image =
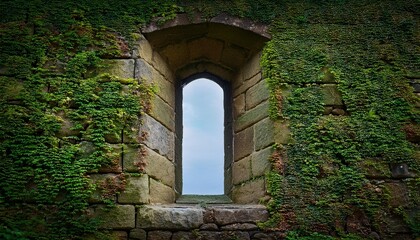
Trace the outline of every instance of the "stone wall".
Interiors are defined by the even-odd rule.
[[[104,226],[113,229],[112,236],[117,239],[144,240],[179,240],[200,239],[204,240],[235,239],[241,240],[260,239],[279,239],[285,237],[279,232],[263,232],[258,229],[257,223],[268,220],[268,213],[266,209],[259,205],[247,205],[243,206],[235,205],[213,205],[209,206],[187,205],[175,204],[177,205],[146,205],[135,208],[129,205],[119,205],[108,212],[98,209],[102,218],[106,219],[110,219]]]

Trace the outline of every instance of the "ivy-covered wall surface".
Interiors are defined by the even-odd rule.
[[[123,79],[107,74],[98,74],[97,69],[106,68],[103,58],[124,58],[141,26],[154,18],[163,23],[182,12],[192,13],[201,12],[204,19],[222,12],[270,24],[272,39],[264,50],[261,65],[271,91],[271,116],[273,120],[288,124],[291,131],[290,143],[273,145],[276,150],[272,157],[273,170],[266,176],[271,199],[266,203],[272,217],[260,226],[267,230],[283,231],[286,239],[414,239],[420,235],[420,179],[418,173],[420,166],[418,97],[413,92],[413,86],[420,84],[420,57],[419,4],[417,0],[399,1],[364,1],[329,0],[275,1],[271,0],[203,1],[112,1],[33,1],[5,0],[0,5],[0,239],[78,239],[93,235],[104,240],[107,232],[97,231],[100,220],[90,215],[88,202],[95,188],[87,175],[103,167],[112,167],[115,153],[105,140],[134,130],[130,127],[147,108],[154,89],[132,79]],[[325,98],[325,85],[335,85],[340,104],[328,103]],[[124,175],[118,183],[108,183],[104,192],[124,191]]]
[[[275,170],[268,175],[269,191],[273,197],[268,204],[273,215],[271,221],[266,223],[266,227],[291,231],[289,239],[330,239],[337,237],[360,239],[372,238],[399,239],[411,239],[419,235],[419,179],[417,174],[420,166],[417,141],[409,136],[418,132],[418,98],[408,83],[418,81],[420,66],[419,55],[418,2],[412,1],[383,2],[373,1],[324,1],[317,4],[302,2],[288,5],[288,9],[272,23],[273,40],[266,45],[262,61],[263,72],[270,86],[272,99],[270,113],[272,118],[289,123],[292,134],[289,144],[275,146],[277,150],[272,159]],[[324,85],[332,83],[337,85],[343,105],[337,109],[325,97]],[[401,225],[405,222],[413,234],[394,236],[390,232],[409,232]]]

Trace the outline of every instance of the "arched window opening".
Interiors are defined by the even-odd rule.
[[[216,83],[207,79],[202,78],[192,81],[183,87],[183,138],[182,142],[183,180],[183,194],[212,195],[219,195],[224,194],[224,120],[223,93],[223,89]]]
[[[232,189],[232,163],[233,159],[232,144],[233,140],[232,127],[232,92],[230,83],[210,73],[199,73],[177,82],[176,91],[176,126],[175,149],[175,190],[178,196],[177,203],[195,203],[199,202],[214,203],[229,203]]]

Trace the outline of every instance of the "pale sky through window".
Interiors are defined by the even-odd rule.
[[[197,79],[186,85],[183,90],[183,155],[182,159],[183,163],[183,194],[190,194],[213,195],[224,193],[224,125],[223,91],[221,87],[214,82],[207,79]]]

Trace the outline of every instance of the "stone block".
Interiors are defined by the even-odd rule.
[[[274,135],[275,133],[274,124],[272,120],[268,118],[266,118],[255,124],[254,131],[254,141],[255,147],[254,145],[255,150],[259,150],[264,148],[274,143]]]
[[[265,101],[256,107],[248,111],[238,118],[235,123],[234,128],[235,132],[241,131],[242,130],[254,124],[267,117],[268,117],[269,107],[268,101]]]
[[[200,230],[218,230],[218,226],[216,224],[212,223],[208,223],[204,224],[200,226]]]
[[[245,112],[245,94],[242,94],[233,99],[233,115],[234,119],[236,119]]]
[[[141,229],[132,229],[129,234],[129,239],[132,240],[147,240],[147,234],[145,230]]]
[[[94,209],[94,213],[95,217],[96,217],[102,221],[101,228],[120,229],[131,229],[135,227],[135,207],[132,205],[115,205],[114,207],[98,206]]]
[[[104,64],[107,68],[99,69],[99,74],[102,73],[108,73],[112,75],[116,76],[120,78],[134,78],[134,67],[135,61],[132,59],[121,59],[115,60],[104,60]]]
[[[253,152],[254,148],[254,131],[252,127],[250,127],[238,133],[234,136],[234,160],[237,161],[241,159],[246,156],[250,155]]]
[[[111,239],[114,240],[127,240],[128,236],[127,232],[123,231],[113,231],[111,234]]]
[[[265,182],[263,178],[260,178],[243,184],[234,186],[232,192],[232,199],[234,203],[241,204],[247,204],[258,203],[265,195]]]
[[[404,207],[408,206],[410,202],[408,189],[406,185],[403,183],[393,182],[395,183],[385,183],[384,185],[389,195],[389,204],[390,206],[395,208],[400,207]]]
[[[139,143],[139,136],[140,122],[141,121],[137,120],[132,125],[127,128],[123,129],[122,138],[122,142],[128,144],[126,143],[130,144]]]
[[[390,178],[391,176],[389,165],[387,162],[381,159],[364,159],[358,163],[358,166],[367,177],[373,179],[377,179]]]
[[[175,85],[171,82],[169,81],[158,72],[155,69],[153,72],[153,84],[158,87],[157,95],[161,98],[174,109],[175,107]]]
[[[261,52],[260,52],[256,54],[244,65],[243,69],[242,67],[243,73],[243,78],[246,82],[249,78],[250,79],[256,75],[261,72],[260,62]]]
[[[149,83],[149,84],[153,83],[153,68],[149,63],[142,59],[136,59],[135,62],[135,69],[134,78],[141,82]]]
[[[90,197],[89,202],[92,203],[103,203],[104,199],[102,196],[103,195],[103,191],[101,185],[108,179],[112,179],[116,177],[118,175],[114,174],[91,174],[89,177],[91,183],[95,185],[96,186],[95,189]]]
[[[100,173],[121,173],[122,171],[122,145],[120,144],[107,144],[108,149],[109,147],[110,152],[107,154],[110,158],[112,162],[108,165],[101,166],[98,171]]]
[[[222,54],[220,62],[224,65],[229,66],[234,69],[238,69],[243,66],[244,62],[248,55],[249,51],[249,50],[233,44],[226,44],[228,45],[224,47]]]
[[[244,93],[250,88],[256,84],[262,79],[262,75],[261,74],[257,74],[250,79],[245,81],[243,80],[235,79],[234,83],[233,84],[234,89],[233,94],[234,97],[238,96],[240,94]]]
[[[151,178],[150,179],[150,202],[153,203],[174,203],[175,201],[175,194],[174,190],[170,187],[167,186],[162,183]]]
[[[167,128],[174,133],[175,129],[175,113],[173,108],[162,100],[160,97],[156,96],[152,98],[151,103],[152,106],[150,114],[151,116],[160,122]]]
[[[151,231],[148,233],[148,237],[147,240],[171,240],[172,234],[171,232],[167,231]]]
[[[174,160],[174,133],[169,130],[164,126],[153,118],[146,114],[142,116],[143,125],[141,125],[140,132],[144,132],[148,134],[144,142],[145,145],[172,161]]]
[[[153,61],[152,60],[153,54],[153,50],[150,44],[147,40],[142,34],[138,33],[133,33],[134,37],[137,39],[135,43],[134,42],[133,53],[133,58],[142,58],[149,62]]]
[[[324,96],[324,104],[327,105],[335,105],[335,106],[339,105],[343,105],[341,94],[338,89],[337,84],[325,84],[320,86]]]
[[[74,124],[67,116],[64,112],[65,111],[61,111],[56,114],[56,117],[59,122],[60,120],[60,129],[56,135],[56,137],[61,138],[67,137],[70,136],[79,136],[80,134],[80,130],[73,130]],[[6,92],[6,97],[5,96],[6,100],[8,96],[7,95],[13,95],[13,93]],[[21,87],[19,83],[16,87],[19,90],[15,90],[19,92]]]
[[[251,157],[249,156],[238,161],[233,163],[233,169],[232,178],[233,184],[238,184],[242,182],[244,182],[250,179],[251,177]]]
[[[123,171],[126,172],[138,173],[142,172],[142,168],[141,170],[140,167],[143,163],[144,161],[144,157],[142,152],[143,150],[141,149],[147,148],[143,145],[139,146],[140,145],[130,145],[126,144],[128,145],[123,145]]]
[[[175,82],[175,78],[172,71],[165,60],[164,59],[160,54],[155,51],[153,52],[152,65],[159,73],[160,73],[169,81],[173,83]]]
[[[275,121],[274,124],[274,141],[279,144],[286,144],[290,143],[291,139],[290,133],[289,122],[287,121]]]
[[[197,235],[192,232],[180,231],[179,232],[175,232],[172,236],[172,240],[193,240],[197,239]]]
[[[246,109],[248,110],[253,108],[262,102],[268,99],[270,94],[266,83],[263,79],[256,84],[250,88],[246,91]]]
[[[248,232],[240,231],[226,231],[222,233],[222,239],[227,239],[244,240],[250,240],[250,237]]]
[[[164,206],[152,205],[146,205],[138,208],[137,221],[137,228],[148,229],[171,230],[187,230],[198,229],[203,223],[203,208],[187,207],[168,207]]]
[[[145,165],[145,172],[150,176],[154,178],[159,180],[166,185],[170,186],[174,186],[175,180],[175,168],[174,163],[170,161],[164,157],[158,154],[154,151],[144,146],[145,155],[143,158]]]
[[[194,39],[192,40],[187,43],[188,45],[190,62],[193,62],[198,60],[207,59],[213,62],[219,62],[223,49],[224,45],[223,41],[211,38],[200,38],[198,39]],[[207,46],[205,47],[202,46]]]
[[[409,233],[410,231],[409,227],[408,226],[404,220],[402,216],[397,215],[393,214],[389,214],[382,217],[379,227],[379,228],[382,233],[398,233],[399,235],[403,233]]]
[[[128,204],[128,203],[133,204],[141,204],[148,203],[149,201],[149,177],[145,174],[143,174],[139,176],[128,176],[126,179],[127,183],[126,184],[125,190],[118,196],[118,202]]]
[[[172,70],[175,70],[180,67],[187,63],[189,58],[188,53],[189,55],[188,47],[186,43],[184,42],[180,42],[182,43],[168,45],[163,49],[160,52],[163,58],[167,58],[168,60],[169,65]]]
[[[215,240],[228,239],[230,238],[225,238],[221,232],[215,231],[200,231],[194,239],[198,239]]]
[[[256,152],[251,155],[252,177],[256,177],[265,175],[271,168],[271,163],[269,160],[273,152],[273,148],[269,147],[257,152]]]
[[[256,224],[248,223],[233,223],[235,224],[231,224],[220,227],[222,228],[220,229],[230,231],[245,230],[249,231],[252,230],[257,230],[258,228]]]
[[[236,206],[231,208],[225,207],[226,208],[213,207],[214,211],[214,215],[216,224],[221,225],[237,224],[244,223],[250,223],[254,224],[261,221],[266,221],[268,218],[268,213],[265,207],[261,205],[243,205],[245,206],[234,205]]]

